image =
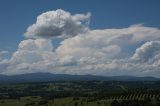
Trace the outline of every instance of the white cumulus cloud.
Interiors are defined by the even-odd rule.
[[[117,28],[107,29],[98,29],[92,30],[87,26],[89,21],[90,15],[88,14],[79,14],[71,15],[71,13],[58,9],[60,10],[46,12],[38,16],[36,23],[30,26],[25,34],[26,40],[21,41],[18,47],[17,51],[14,52],[10,59],[7,60],[3,59],[0,63],[1,73],[6,74],[19,74],[24,73],[43,72],[47,72],[63,74],[90,74],[110,76],[113,75],[125,75],[148,76],[154,76],[159,77],[160,73],[160,29],[153,27],[147,27],[140,24],[136,25],[132,25],[128,27],[116,29]],[[58,46],[54,48],[54,46],[52,43],[53,37],[60,37],[67,38],[62,40]],[[30,39],[34,37],[36,39]]]
[[[38,38],[40,37],[45,38],[60,37],[67,38],[73,36],[75,36],[80,33],[86,32],[88,30],[88,26],[90,15],[90,13],[86,14],[79,14],[71,15],[70,13],[60,9],[59,9],[55,11],[49,11],[42,14],[37,17],[37,21],[33,25],[29,26],[25,34],[26,37],[29,38]]]
[[[149,61],[156,57],[158,58],[157,54],[158,55],[160,55],[160,41],[150,41],[148,42],[147,42],[140,47],[136,49],[136,51],[132,58],[133,59],[143,62]]]

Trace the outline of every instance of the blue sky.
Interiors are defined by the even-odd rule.
[[[90,28],[93,29],[114,28],[120,28],[127,27],[134,24],[141,23],[145,25],[146,26],[160,27],[160,11],[159,13],[160,7],[160,1],[158,0],[91,0],[38,0],[0,0],[0,14],[1,12],[0,19],[0,50],[4,50],[15,51],[17,48],[17,46],[22,39],[24,39],[23,35],[29,25],[30,25],[36,21],[36,17],[40,14],[47,11],[51,10],[55,10],[60,8],[73,14],[78,13],[82,13],[91,12],[92,15],[91,18]]]
[[[40,72],[46,72],[60,74],[88,74],[110,76],[124,75],[139,76],[151,76],[160,77],[160,19],[160,0],[13,0],[0,0],[0,74],[5,74],[9,75]]]

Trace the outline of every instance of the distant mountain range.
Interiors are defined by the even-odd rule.
[[[150,77],[143,77],[127,76],[112,76],[106,77],[102,76],[88,75],[76,75],[60,74],[43,73],[32,73],[30,74],[25,74],[9,76],[5,75],[0,75],[0,83],[16,83],[33,82],[41,82],[58,81],[89,81],[94,80],[111,81],[160,81],[160,78]]]

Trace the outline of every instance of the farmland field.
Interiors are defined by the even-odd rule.
[[[160,82],[158,81],[134,81],[130,82],[124,81],[57,81],[55,82],[31,83],[23,83],[1,84],[0,87],[0,106],[159,106],[160,104]]]

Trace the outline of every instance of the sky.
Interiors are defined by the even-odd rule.
[[[8,0],[1,0],[0,3],[0,60],[0,74],[9,74],[9,75],[26,73],[41,72],[46,72],[68,74],[90,74],[110,76],[121,75],[146,76],[152,76],[159,77],[160,75],[159,71],[160,67],[160,16],[159,12],[160,8],[160,1],[158,0],[110,0],[66,0],[41,0],[37,1],[29,0],[16,0],[12,1]]]

